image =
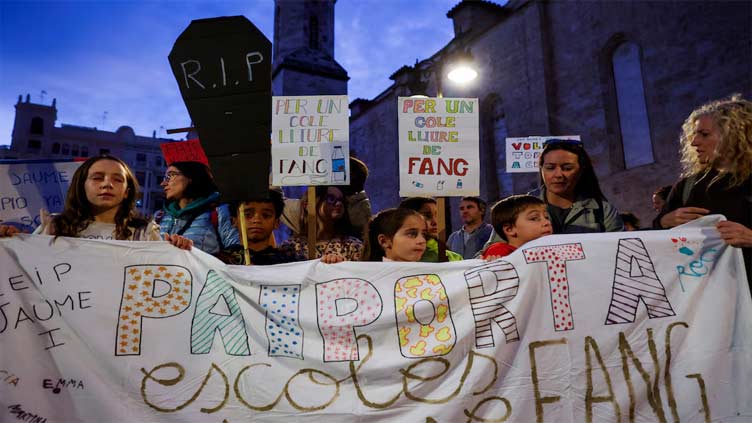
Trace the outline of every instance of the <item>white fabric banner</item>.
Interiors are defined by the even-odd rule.
[[[349,111],[348,96],[273,96],[272,101],[272,184],[279,186],[345,185],[350,184],[349,153]]]
[[[428,98],[398,97],[400,196],[471,196],[479,194],[480,176],[479,145],[479,104],[477,98]]]
[[[36,160],[0,164],[0,222],[29,230],[36,228],[41,222],[39,215],[40,209],[44,208],[50,212],[58,212],[62,211],[69,185],[75,171],[84,162],[76,161],[55,162],[51,161]]]
[[[667,231],[551,236],[534,241],[504,259],[488,263],[477,260],[442,264],[348,263],[328,265],[315,261],[276,266],[228,267],[201,251],[186,252],[160,242],[124,242],[26,236],[0,240],[0,422],[155,422],[324,421],[459,422],[470,421],[559,422],[614,421],[750,422],[752,416],[752,304],[739,249],[724,246],[712,226]]]

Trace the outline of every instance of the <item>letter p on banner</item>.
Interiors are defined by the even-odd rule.
[[[349,279],[339,279],[316,284],[316,295],[319,329],[322,335],[324,344],[324,361],[350,361],[359,360],[358,348],[354,328],[366,326],[376,320],[382,312],[383,303],[378,291],[370,282],[360,279],[351,278]]]
[[[139,355],[142,336],[142,318],[165,318],[177,315],[188,309],[191,302],[192,288],[192,275],[185,267],[173,265],[136,265],[125,267],[125,275],[117,328],[115,356],[130,355]]]

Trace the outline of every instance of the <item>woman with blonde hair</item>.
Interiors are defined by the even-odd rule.
[[[729,99],[710,102],[693,111],[684,123],[681,139],[681,150],[682,178],[674,186],[663,209],[653,222],[653,227],[661,229],[670,228],[709,214],[723,214],[727,220],[716,225],[721,237],[729,245],[743,249],[748,280],[752,280],[751,267],[752,257],[752,103],[737,95]]]

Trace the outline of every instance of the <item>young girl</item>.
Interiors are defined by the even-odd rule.
[[[158,226],[153,222],[139,216],[135,209],[136,200],[139,188],[136,179],[127,165],[121,160],[111,155],[103,155],[87,159],[74,174],[69,187],[63,212],[57,215],[43,216],[42,225],[33,233],[60,236],[85,238],[145,241],[161,241]],[[165,236],[165,240],[180,248],[190,249],[193,243],[181,236]],[[0,227],[0,236],[12,235],[14,231]]]
[[[403,208],[394,208],[381,211],[371,220],[366,231],[367,236],[361,261],[386,261],[419,262],[426,249],[426,238],[427,226],[426,221],[420,213],[411,209]]]

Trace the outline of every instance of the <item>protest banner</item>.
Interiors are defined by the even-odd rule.
[[[349,170],[349,109],[347,96],[275,96],[272,100],[272,163],[273,185],[282,186],[344,185],[350,184]]]
[[[580,141],[580,135],[575,135],[571,136],[550,136],[546,137],[540,136],[518,137],[510,137],[506,138],[506,173],[537,173],[539,170],[539,159],[544,147],[544,142],[551,139],[574,140]]]
[[[478,100],[474,98],[428,98],[398,97],[400,196],[470,196],[479,194],[480,169],[479,156],[479,111]]]
[[[184,141],[161,143],[160,145],[165,161],[168,167],[175,162],[189,161],[201,163],[209,167],[209,162],[201,145],[199,139],[193,139]]]
[[[40,210],[44,209],[52,213],[62,211],[70,182],[77,168],[81,165],[83,161],[17,160],[0,161],[0,223],[9,224],[24,230],[30,231],[40,225]]]
[[[274,266],[226,266],[204,252],[179,250],[163,242],[128,242],[25,236],[0,239],[0,421],[50,422],[155,421],[269,421],[376,422],[463,422],[467,421],[562,422],[625,421],[652,422],[709,421],[748,422],[752,416],[752,306],[740,250],[723,243],[713,225],[715,217],[705,218],[702,225],[667,231],[547,236],[527,244],[507,257],[491,262],[472,260],[450,263],[344,263],[329,265],[314,261]]]

